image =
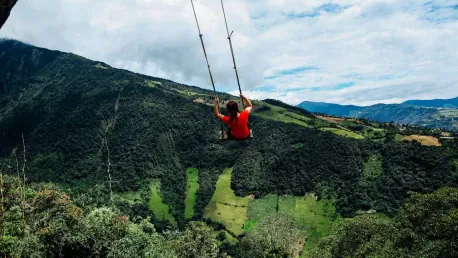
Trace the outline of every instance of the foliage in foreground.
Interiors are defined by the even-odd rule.
[[[0,218],[1,234],[2,256],[7,257],[132,257],[216,257],[219,252],[219,243],[213,229],[202,222],[190,222],[183,232],[169,231],[159,234],[148,220],[141,220],[137,223],[131,222],[128,217],[120,216],[112,209],[103,207],[94,209],[87,214],[73,203],[69,196],[59,190],[52,184],[42,185],[35,185],[30,188],[26,188],[25,206],[25,228],[23,233],[21,227],[21,190],[20,181],[15,177],[3,175],[1,184],[2,194],[2,213]]]
[[[416,194],[407,201],[396,217],[392,219],[376,214],[364,215],[349,219],[345,219],[335,234],[322,240],[316,250],[312,253],[312,257],[324,257],[328,258],[335,257],[458,257],[458,212],[458,188],[443,188],[430,194]]]
[[[140,220],[134,223],[111,208],[95,208],[88,212],[75,205],[69,196],[61,191],[53,184],[36,184],[25,188],[24,206],[21,202],[22,188],[18,178],[2,174],[1,186],[2,192],[2,213],[0,217],[2,256],[11,257],[187,257],[226,257],[224,239],[215,229],[202,222],[189,222],[183,231],[166,231],[160,234],[148,220]],[[455,244],[458,240],[458,188],[442,188],[430,194],[415,194],[404,204],[396,217],[392,219],[380,214],[368,214],[343,220],[334,234],[322,240],[316,249],[310,253],[310,257],[458,257],[458,248]],[[295,257],[299,252],[297,244],[302,238],[292,216],[282,213],[278,213],[266,217],[244,236],[239,236],[240,244],[230,247],[231,253],[234,257]],[[25,221],[24,232],[22,228],[22,207],[24,207]]]
[[[270,257],[268,258],[281,257],[293,257],[294,253],[294,244],[299,241],[299,231],[296,226],[294,218],[285,213],[278,213],[278,214],[266,217],[252,230],[243,238],[241,245],[242,257],[253,258]]]

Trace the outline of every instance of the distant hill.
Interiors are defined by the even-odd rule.
[[[329,103],[304,101],[298,105],[300,107],[311,112],[328,114],[336,116],[353,116],[353,114],[356,114],[363,108],[358,106],[352,105],[342,105]]]
[[[450,107],[458,106],[458,98],[446,100],[413,100],[407,101],[401,104],[378,104],[365,107],[318,102],[314,102],[304,101],[297,106],[314,113],[321,113],[336,116],[359,118],[363,118],[383,122],[394,122],[402,124],[418,125],[433,128],[444,128],[451,131],[458,131],[458,109]]]
[[[426,107],[445,108],[458,108],[458,97],[450,99],[443,99],[423,100],[409,100],[402,103],[406,105],[419,106]]]

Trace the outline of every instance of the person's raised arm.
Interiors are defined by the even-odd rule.
[[[240,96],[243,100],[245,104],[246,108],[244,109],[247,110],[249,112],[251,112],[252,108],[252,104],[250,100],[243,95],[241,94]]]
[[[214,113],[216,117],[222,120],[224,117],[219,111],[219,99],[216,97],[214,101]]]

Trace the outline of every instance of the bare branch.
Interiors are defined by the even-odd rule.
[[[22,172],[23,176],[22,193],[21,207],[22,211],[22,226],[21,224],[22,233],[24,236],[25,228],[25,192],[26,178],[25,173],[26,161],[26,150],[24,136],[22,133],[23,152],[23,161]]]
[[[107,153],[107,171],[109,178],[109,182],[110,196],[110,200],[112,207],[113,205],[113,200],[112,183],[112,179],[110,171],[111,162],[110,159],[110,154],[107,140],[105,135],[104,140],[104,142],[106,147]]]

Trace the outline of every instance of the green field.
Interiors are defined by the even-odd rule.
[[[247,219],[247,209],[249,197],[237,197],[234,192],[230,187],[232,172],[232,168],[228,168],[223,171],[216,184],[216,189],[211,199],[204,212],[204,218],[208,218],[214,221],[222,223],[229,231],[236,235],[240,235],[244,232],[243,227],[244,224]]]
[[[271,194],[263,198],[254,200],[250,200],[247,213],[249,219],[246,223],[245,229],[250,230],[260,220],[264,217],[276,212],[278,202],[278,212],[284,212],[292,216],[295,220],[299,229],[301,229],[307,239],[304,249],[304,254],[306,258],[307,253],[317,245],[320,239],[328,235],[332,232],[333,226],[340,219],[336,219],[336,211],[334,203],[336,201],[322,200],[318,201],[314,195],[307,195],[303,197],[285,196],[280,196],[280,198],[276,195]]]
[[[295,119],[304,121],[306,122],[312,120],[311,118],[291,112],[285,112],[284,115],[288,116]]]
[[[294,123],[308,128],[311,126],[306,123],[306,121],[312,120],[310,118],[303,116],[300,115],[295,113],[289,112],[285,109],[281,107],[274,106],[266,103],[261,104],[270,108],[270,110],[258,112],[254,112],[253,115],[268,119],[269,119],[286,123]]]
[[[293,123],[306,127],[310,127],[306,122],[296,119],[281,113],[272,111],[264,111],[257,113],[253,113],[253,115],[262,117],[263,118],[270,119],[286,123]]]
[[[183,95],[190,96],[190,97],[199,96],[209,96],[206,94],[197,93],[195,92],[186,90],[172,89],[179,93]]]
[[[278,195],[272,194],[270,194],[260,199],[250,200],[249,202],[247,214],[249,219],[251,220],[258,221],[270,214],[275,213],[278,200]]]
[[[160,195],[160,183],[158,182],[152,182],[150,188],[151,186],[151,194],[149,204],[148,206],[150,210],[154,213],[155,217],[159,220],[168,220],[171,224],[176,226],[177,224],[174,217],[170,214],[168,205],[164,204],[163,201],[162,197]]]
[[[198,177],[198,169],[194,168],[189,168],[186,170],[187,180],[186,190],[185,209],[185,213],[184,215],[185,219],[190,219],[193,217],[194,213],[194,206],[196,202],[196,195],[199,188]]]
[[[395,136],[395,140],[398,141],[402,141],[404,137],[403,135],[396,133]]]
[[[358,134],[350,131],[342,130],[344,129],[332,128],[321,128],[318,130],[331,132],[340,136],[348,137],[349,138],[360,139],[364,139],[364,136]]]
[[[150,190],[152,181],[148,180],[147,180],[142,183],[140,188],[136,191],[132,191],[119,193],[115,193],[115,198],[118,198],[120,201],[127,202],[132,205],[135,204],[139,204],[146,203],[150,194]]]
[[[252,229],[263,218],[269,215],[277,212],[277,205],[279,212],[284,212],[290,214],[295,220],[299,229],[301,229],[307,240],[304,249],[304,254],[306,258],[307,253],[317,245],[320,239],[330,234],[335,223],[340,219],[336,217],[335,200],[317,200],[315,196],[311,194],[302,197],[269,195],[259,199],[251,199],[248,197],[239,197],[235,196],[234,192],[230,187],[232,169],[225,169],[219,178],[216,184],[216,189],[211,200],[205,209],[204,217],[223,224],[227,230],[231,232],[235,235],[239,235]]]
[[[288,213],[294,217],[299,228],[305,230],[307,234],[307,240],[304,249],[304,253],[306,254],[316,246],[321,238],[328,236],[330,234],[335,221],[336,211],[334,201],[322,200],[318,201],[314,195],[307,195],[303,197],[281,196],[279,202],[279,211]]]
[[[259,221],[248,219],[250,220],[245,221],[244,225],[243,226],[243,230],[246,232],[250,231],[251,229],[255,227],[258,222]]]

